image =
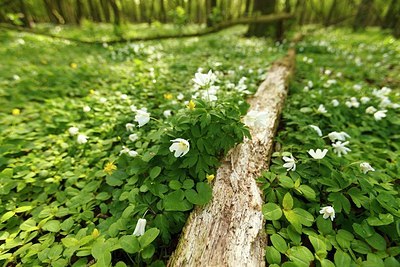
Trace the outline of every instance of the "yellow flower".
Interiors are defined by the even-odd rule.
[[[94,89],[90,89],[89,93],[92,95],[95,94],[95,90]]]
[[[206,175],[207,180],[209,184],[214,180],[215,176],[216,175],[210,174],[212,175]]]
[[[71,63],[70,66],[72,69],[75,69],[79,66],[75,63]]]
[[[109,175],[111,175],[116,169],[117,171],[117,167],[113,162],[110,162],[106,163],[106,164],[103,170],[103,171]]]
[[[21,112],[20,109],[16,108],[15,108],[13,109],[12,110],[12,115],[17,116],[18,114],[19,116]]]
[[[174,96],[170,93],[166,93],[165,95],[164,93],[164,98],[168,100],[171,100],[173,97]]]
[[[95,238],[97,238],[99,235],[99,231],[95,228],[92,233],[92,237]]]
[[[193,101],[194,100],[190,100],[188,105],[187,106],[190,110],[194,110],[196,105],[195,104]]]

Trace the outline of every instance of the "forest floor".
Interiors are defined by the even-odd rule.
[[[268,40],[240,38],[246,28],[236,27],[204,37],[113,45],[87,45],[11,31],[0,31],[0,132],[0,193],[1,197],[0,220],[0,262],[83,266],[95,259],[100,267],[112,262],[114,266],[163,265],[193,206],[206,203],[211,197],[212,177],[221,155],[247,134],[241,121],[247,108],[244,100],[256,90],[271,62],[284,56],[288,44],[278,45]],[[293,263],[297,266],[309,266],[310,261],[320,261],[322,266],[350,266],[350,262],[373,266],[398,266],[395,258],[400,254],[399,152],[400,148],[400,42],[373,29],[356,34],[345,29],[335,30],[316,30],[297,46],[297,69],[284,110],[271,168],[258,180],[268,203],[263,207],[267,232],[271,237],[271,244],[265,252],[269,264]],[[190,149],[181,159],[169,152],[170,140],[181,138],[190,141]],[[147,219],[147,231],[139,238],[133,234],[138,218]],[[319,159],[310,149],[328,149]],[[213,74],[205,75],[211,69]]]

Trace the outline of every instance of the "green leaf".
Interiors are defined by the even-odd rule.
[[[351,187],[347,192],[351,197],[355,205],[359,208],[364,204],[365,204],[369,201],[368,197],[367,197],[364,195],[362,193],[358,188],[354,187]]]
[[[23,207],[19,207],[13,211],[15,211],[15,213],[19,213],[31,210],[33,207],[31,206],[21,206]]]
[[[119,261],[119,263],[118,261],[114,267],[127,267],[127,266],[123,261]]]
[[[93,245],[91,249],[91,253],[92,255],[96,260],[97,265],[106,267],[111,265],[111,259],[112,259],[110,250],[109,249],[109,245],[105,242],[103,240],[97,239],[97,240]]]
[[[0,221],[1,223],[5,222],[16,214],[15,213],[14,211],[9,211],[5,213],[4,213],[1,218]]]
[[[323,219],[323,217],[322,216],[318,216],[316,220],[318,230],[323,234],[326,235],[332,232],[332,221],[328,219]]]
[[[122,236],[119,240],[119,244],[123,250],[131,254],[132,254],[136,253],[140,251],[140,245],[139,241],[137,237],[132,235],[125,235],[127,236]]]
[[[266,257],[267,261],[270,265],[271,267],[271,264],[280,264],[281,260],[281,255],[278,250],[277,250],[273,247],[269,246],[267,247],[266,248]]]
[[[335,267],[335,264],[329,260],[327,259],[323,259],[319,262],[321,262],[321,267]]]
[[[388,225],[392,223],[393,223],[394,219],[393,215],[389,213],[390,214],[379,214],[379,217],[369,217],[367,220],[368,224],[372,226],[379,226]]]
[[[302,267],[309,267],[312,260],[314,260],[314,256],[313,255],[309,249],[303,246],[293,246],[295,247],[291,247],[287,252],[287,255],[291,261],[293,261],[297,266]]]
[[[73,237],[66,237],[61,240],[61,241],[63,245],[67,248],[71,247],[78,246],[80,245],[79,240]]]
[[[141,253],[142,258],[145,259],[150,259],[153,255],[155,251],[155,246],[151,244],[149,245],[145,248],[143,250]]]
[[[154,178],[158,177],[161,172],[162,168],[158,166],[154,167],[151,169],[150,174],[149,173],[151,179],[156,179]]]
[[[351,248],[355,251],[361,254],[366,254],[372,251],[370,247],[367,243],[356,239],[351,242]]]
[[[334,262],[336,266],[351,266],[351,257],[347,254],[344,252],[340,250],[337,250],[334,256]]]
[[[60,222],[57,220],[51,220],[47,222],[46,222],[42,228],[44,230],[51,232],[56,232],[60,231]]]
[[[301,233],[302,226],[301,225],[301,218],[298,217],[294,211],[295,210],[284,210],[283,212],[286,218],[289,222],[294,228],[298,233]]]
[[[345,212],[345,213],[349,214],[351,207],[350,201],[348,199],[343,193],[339,192],[334,192],[329,194],[328,199],[333,205],[335,207],[335,211],[337,212],[341,212],[342,210],[342,208]]]
[[[282,211],[281,209],[277,204],[273,203],[267,203],[262,206],[262,212],[266,220],[279,220],[282,216]]]
[[[278,234],[274,234],[270,236],[270,241],[271,239],[272,244],[280,253],[285,254],[286,250],[287,252],[288,247],[285,240],[279,235]]]
[[[300,185],[298,188],[299,191],[303,194],[306,199],[311,200],[315,200],[316,196],[315,192],[312,188],[307,185]]]
[[[376,233],[371,236],[372,237],[365,238],[366,242],[371,246],[376,249],[382,251],[386,250],[386,241],[382,236],[377,233]]]
[[[191,210],[193,206],[190,202],[185,199],[185,195],[183,191],[181,190],[177,190],[165,196],[164,201],[164,207],[166,211],[184,211]]]
[[[38,229],[38,226],[37,228],[36,223],[34,219],[33,218],[29,218],[29,219],[25,221],[20,225],[20,229],[24,231],[33,231]]]
[[[178,190],[181,189],[182,185],[180,181],[176,180],[171,180],[169,183],[169,187],[174,190]]]
[[[106,181],[108,185],[113,186],[119,186],[123,184],[124,183],[123,180],[127,178],[127,174],[124,171],[118,170],[116,171],[110,175],[106,177]]]
[[[194,187],[194,181],[191,179],[185,179],[183,182],[182,187],[185,189],[190,189]]]
[[[301,241],[301,236],[295,229],[292,225],[289,225],[287,228],[287,233],[290,239],[292,240],[293,244],[298,245],[300,245]]]
[[[313,247],[315,252],[320,260],[324,259],[327,255],[327,250],[326,245],[324,241],[317,237],[312,236],[308,236],[311,243]]]
[[[139,240],[140,246],[142,249],[148,246],[152,242],[156,239],[160,232],[160,230],[156,228],[152,228],[148,230],[143,234],[143,235],[139,237]]]
[[[293,208],[293,199],[290,193],[288,192],[287,192],[284,197],[283,200],[282,204],[284,209],[287,210],[289,210]]]
[[[336,240],[340,246],[344,249],[346,249],[350,248],[350,245],[351,243],[354,239],[354,235],[351,233],[345,230],[339,229],[336,235]]]
[[[294,188],[294,184],[293,180],[289,177],[284,175],[279,175],[278,177],[280,185],[284,188],[285,188],[289,189]]]
[[[200,182],[196,184],[197,193],[195,190],[191,189],[185,191],[185,195],[187,199],[190,202],[196,205],[203,205],[207,203],[211,200],[212,196],[212,190],[209,184],[203,183],[204,182]]]

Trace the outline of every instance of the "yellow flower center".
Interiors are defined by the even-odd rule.
[[[21,112],[20,109],[16,108],[15,108],[13,109],[12,110],[12,115],[17,116],[18,114],[19,116]]]
[[[194,110],[196,105],[195,104],[193,101],[194,100],[190,100],[188,105],[187,106],[190,110]]]
[[[173,97],[174,96],[170,93],[166,93],[165,95],[164,93],[164,98],[168,100],[171,100]]]
[[[210,183],[214,180],[215,176],[216,175],[211,174],[213,175],[207,175],[206,178],[208,182],[209,183]]]
[[[112,162],[108,162],[105,166],[103,170],[103,171],[109,175],[111,175],[116,169],[117,171],[117,166]]]

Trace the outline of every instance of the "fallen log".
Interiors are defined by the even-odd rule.
[[[239,18],[235,20],[228,21],[222,22],[212,27],[209,27],[194,33],[169,34],[151,36],[145,37],[123,38],[105,41],[92,41],[82,40],[74,38],[64,37],[46,32],[26,28],[2,23],[0,27],[5,29],[23,32],[27,32],[33,34],[50,37],[51,38],[58,39],[87,44],[105,44],[103,43],[112,44],[129,42],[146,41],[167,39],[178,38],[183,38],[196,37],[211,34],[236,25],[244,24],[257,23],[274,22],[281,21],[294,18],[294,14],[284,13],[273,14],[260,16]]]
[[[250,127],[252,139],[245,139],[243,143],[231,150],[218,170],[213,188],[213,198],[210,203],[202,207],[196,207],[189,217],[181,235],[177,248],[168,262],[168,266],[252,266],[265,266],[265,248],[267,241],[264,226],[264,221],[261,209],[263,202],[262,194],[256,183],[256,178],[260,176],[262,171],[268,168],[269,162],[273,148],[273,140],[278,124],[278,120],[287,94],[288,82],[294,70],[295,60],[295,49],[290,49],[287,56],[273,65],[268,72],[267,78],[260,86],[253,98],[249,100],[250,106],[249,111],[268,112],[268,118],[265,127]]]

